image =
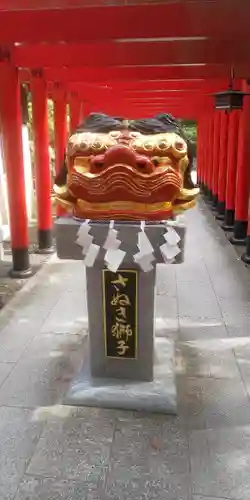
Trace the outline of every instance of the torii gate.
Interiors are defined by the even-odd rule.
[[[61,163],[66,143],[66,104],[70,103],[71,129],[85,115],[92,111],[102,111],[131,118],[136,118],[167,111],[181,118],[190,118],[198,120],[198,170],[199,180],[212,199],[220,215],[230,216],[235,225],[234,242],[242,241],[246,236],[248,215],[249,175],[247,167],[249,155],[250,108],[249,97],[245,98],[243,111],[236,111],[229,116],[223,111],[214,111],[212,94],[225,88],[233,64],[237,80],[245,88],[244,79],[249,77],[250,56],[248,52],[250,4],[239,8],[238,1],[200,2],[178,1],[173,3],[161,4],[139,1],[127,6],[120,0],[113,6],[92,2],[91,7],[79,0],[37,0],[34,7],[33,0],[0,0],[0,114],[3,138],[4,159],[7,176],[13,263],[12,276],[26,277],[31,274],[28,250],[29,246],[21,129],[20,83],[29,83],[32,93],[34,126],[39,250],[48,253],[53,247],[48,136],[47,97],[52,97],[55,105],[55,144],[57,170]]]

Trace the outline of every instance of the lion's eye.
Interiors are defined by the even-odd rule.
[[[158,148],[161,150],[166,150],[168,147],[168,143],[166,141],[162,141],[158,144]]]
[[[88,148],[88,146],[87,142],[83,141],[82,143],[81,141],[79,145],[82,150],[84,150]]]
[[[103,146],[101,142],[100,141],[96,141],[92,144],[92,148],[96,150],[98,150],[102,149]]]
[[[145,142],[143,146],[145,150],[149,151],[152,150],[153,150],[154,146],[153,144],[149,142]]]
[[[176,149],[181,151],[182,150],[183,150],[185,146],[184,142],[183,142],[179,140],[177,140],[174,145]]]
[[[109,133],[110,137],[111,137],[115,139],[117,139],[121,136],[121,132],[119,131],[112,131]]]

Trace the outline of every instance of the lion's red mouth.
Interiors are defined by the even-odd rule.
[[[83,199],[89,202],[95,202],[128,201],[144,203],[154,203],[164,201],[171,201],[179,193],[181,186],[181,175],[169,166],[155,169],[152,173],[148,174],[142,173],[133,167],[120,164],[102,170],[99,174],[93,174],[89,172],[80,173],[77,167],[73,168],[69,176],[68,185],[69,191],[77,198]]]

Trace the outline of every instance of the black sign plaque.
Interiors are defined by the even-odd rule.
[[[103,314],[103,318],[105,341],[105,345],[106,357],[124,359],[137,359],[138,335],[138,270],[119,270],[115,273],[103,268],[102,273]]]

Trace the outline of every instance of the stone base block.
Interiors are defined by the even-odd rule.
[[[155,338],[154,373],[153,381],[149,382],[137,382],[116,379],[100,378],[91,378],[87,358],[84,364],[81,371],[69,390],[64,399],[63,403],[68,405],[79,406],[87,406],[153,412],[169,414],[176,414],[176,390],[175,377],[174,354],[174,342],[165,338]]]

